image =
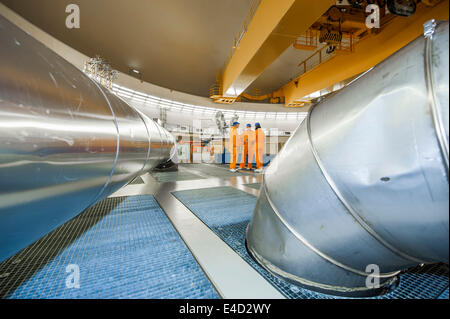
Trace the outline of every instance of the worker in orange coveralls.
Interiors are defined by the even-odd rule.
[[[257,168],[254,172],[262,172],[263,164],[263,157],[265,141],[265,134],[261,128],[261,127],[260,123],[255,123],[255,136],[256,164]]]
[[[237,130],[239,127],[240,123],[236,122],[234,122],[232,127],[230,131],[229,145],[230,159],[230,171],[233,172],[237,172],[236,167],[238,153],[237,155],[237,149],[240,143],[239,143],[240,138]]]
[[[247,124],[247,128],[243,133],[241,136],[241,140],[243,144],[243,146],[241,156],[241,161],[239,169],[244,169],[245,167],[246,159],[248,154],[248,164],[247,169],[252,169],[253,167],[253,157],[255,153],[255,134],[252,130],[251,128],[251,124]]]

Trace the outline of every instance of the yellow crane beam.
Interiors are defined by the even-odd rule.
[[[346,55],[337,55],[331,59],[326,61],[292,81],[280,89],[276,94],[285,94],[285,106],[295,105],[295,101],[312,93],[366,71],[382,61],[400,49],[423,33],[423,24],[430,19],[443,20],[449,20],[449,1],[446,0],[433,7],[429,7],[419,3],[415,14],[409,17],[397,17],[390,22],[377,34],[373,34],[358,42],[355,46],[354,52]]]
[[[222,96],[236,98],[269,66],[292,44],[296,37],[300,36],[332,6],[337,1],[333,0],[322,0],[318,1],[304,0],[262,0],[238,46],[224,70],[222,80]]]

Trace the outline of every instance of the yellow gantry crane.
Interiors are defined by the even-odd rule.
[[[448,20],[449,0],[411,0],[414,5],[414,10],[410,12],[391,13],[388,8],[392,8],[396,0],[384,1],[351,1],[345,4],[341,1],[331,0],[312,1],[304,0],[259,0],[256,6],[252,6],[251,21],[246,23],[245,30],[241,31],[232,51],[210,92],[210,97],[217,103],[231,103],[244,99],[252,101],[261,101],[266,100],[271,103],[283,103],[287,106],[303,107],[309,104],[304,97],[364,72],[383,60],[407,44],[423,32],[423,23],[433,18]],[[299,75],[278,90],[269,94],[254,96],[245,91],[290,45],[297,49],[313,52],[309,58],[299,63]],[[380,28],[368,28],[366,21],[371,12],[365,9],[371,3],[380,3]]]

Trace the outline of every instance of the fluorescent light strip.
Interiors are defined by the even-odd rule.
[[[289,119],[298,119],[303,120],[306,116],[307,112],[298,112],[294,113],[290,112],[261,112],[243,111],[214,108],[192,105],[161,98],[123,87],[116,84],[113,84],[112,90],[114,94],[130,99],[134,102],[139,101],[145,105],[152,106],[156,108],[164,107],[168,110],[178,110],[184,113],[214,114],[220,110],[225,116],[232,116],[235,114],[243,118]]]

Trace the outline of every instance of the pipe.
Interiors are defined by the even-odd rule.
[[[398,272],[422,263],[448,262],[449,242],[448,125],[449,99],[449,26],[447,21],[436,24],[434,20],[426,25],[425,36],[420,37],[345,87],[311,109],[306,120],[302,123],[264,173],[262,186],[253,217],[247,229],[246,244],[251,255],[266,269],[292,283],[329,294],[351,296],[368,296],[381,293],[397,284]]]
[[[138,176],[174,157],[175,143],[173,136],[141,112],[136,110],[91,79],[75,67],[0,15],[0,262],[6,259],[117,190]]]

